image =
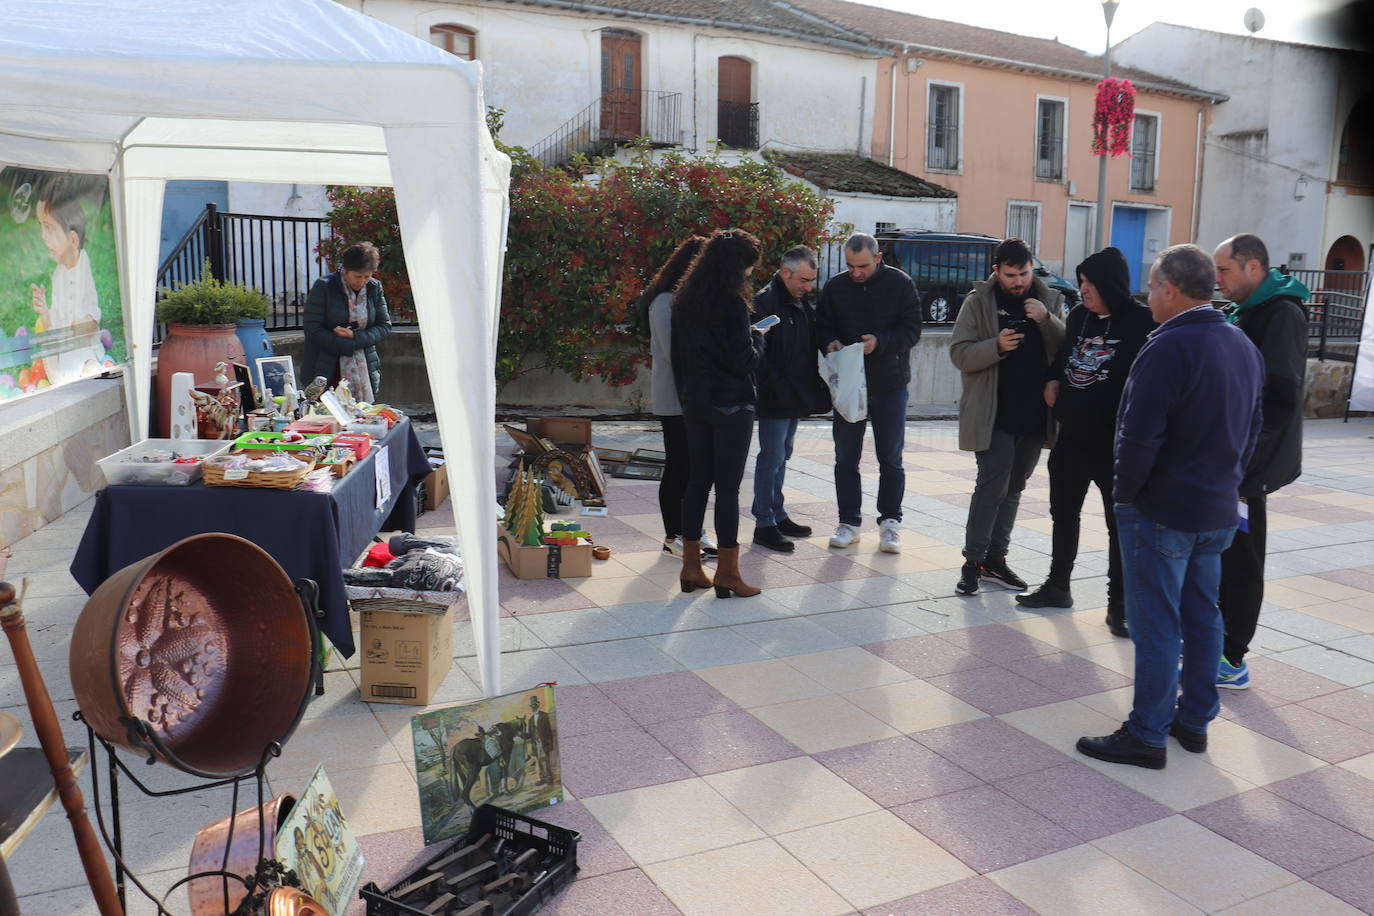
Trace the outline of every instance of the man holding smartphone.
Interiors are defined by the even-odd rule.
[[[1021,494],[1052,431],[1043,393],[1045,375],[1063,336],[1062,294],[1046,286],[1033,272],[1033,254],[1023,240],[1014,237],[999,244],[994,253],[994,275],[971,290],[961,306],[951,338],[950,356],[964,378],[959,413],[959,448],[976,454],[978,474],[968,513],[963,566],[955,591],[966,596],[978,592],[980,578],[995,579],[1021,592],[1028,584],[1008,567],[1007,554]]]

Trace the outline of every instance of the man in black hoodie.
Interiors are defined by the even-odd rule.
[[[1045,583],[1036,591],[1016,597],[1017,603],[1030,608],[1073,606],[1070,579],[1078,550],[1081,510],[1090,485],[1096,485],[1102,495],[1109,541],[1107,625],[1114,635],[1127,638],[1119,545],[1113,507],[1113,451],[1117,411],[1131,365],[1155,324],[1149,309],[1131,297],[1128,264],[1120,250],[1110,247],[1091,255],[1076,268],[1083,303],[1072,310],[1043,395],[1060,425],[1057,440],[1049,456],[1050,508],[1053,524],[1051,569]]]

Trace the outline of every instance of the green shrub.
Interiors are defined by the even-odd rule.
[[[259,291],[240,284],[228,283],[212,278],[208,260],[203,266],[201,277],[195,281],[181,284],[171,290],[163,290],[164,298],[158,303],[156,313],[160,322],[193,325],[232,324],[241,320],[266,318],[270,301]]]

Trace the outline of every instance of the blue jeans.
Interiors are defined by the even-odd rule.
[[[1115,510],[1122,561],[1126,601],[1126,617],[1136,654],[1133,708],[1126,723],[1128,730],[1148,746],[1163,747],[1175,717],[1186,730],[1203,733],[1220,708],[1215,677],[1222,652],[1223,628],[1217,602],[1221,571],[1221,553],[1230,545],[1235,529],[1231,527],[1198,533],[1180,531],[1153,522],[1133,506],[1117,504]],[[1178,670],[1181,646],[1184,667]]]
[[[757,434],[760,448],[756,460],[753,485],[754,491],[752,514],[758,527],[771,527],[788,518],[784,505],[783,490],[787,461],[792,457],[795,434],[799,423],[798,419],[771,419],[759,418],[757,425]]]
[[[858,527],[862,522],[862,486],[859,465],[867,425],[870,421],[873,427],[875,450],[879,465],[879,488],[877,498],[879,520],[892,519],[901,520],[905,486],[905,479],[902,461],[908,392],[905,386],[890,392],[869,395],[868,419],[852,423],[844,420],[837,412],[833,420],[833,437],[835,445],[835,461],[834,472],[839,522]]]

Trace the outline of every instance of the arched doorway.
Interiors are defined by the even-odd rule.
[[[739,149],[757,149],[759,145],[758,136],[758,106],[753,100],[753,76],[752,63],[743,57],[723,56],[718,59],[718,113],[717,136],[724,145]]]
[[[1361,275],[1365,268],[1365,258],[1363,246],[1355,237],[1347,235],[1339,238],[1333,243],[1327,253],[1324,267],[1326,273],[1323,279],[1323,285],[1326,289],[1359,292],[1363,287]]]

